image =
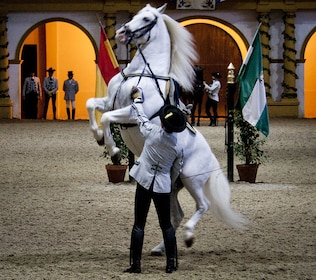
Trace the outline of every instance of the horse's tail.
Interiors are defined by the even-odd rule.
[[[238,230],[245,230],[249,222],[247,218],[243,215],[232,210],[230,203],[230,195],[231,195],[229,183],[227,179],[221,170],[217,170],[212,172],[210,177],[208,181],[205,186],[205,193],[208,198],[210,202],[210,208],[215,217],[229,226],[234,228]]]

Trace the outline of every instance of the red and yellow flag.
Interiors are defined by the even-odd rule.
[[[107,87],[110,80],[115,75],[120,71],[118,63],[109,41],[103,28],[101,26],[100,37],[100,43],[98,61],[96,77],[96,97],[104,97],[107,93]]]

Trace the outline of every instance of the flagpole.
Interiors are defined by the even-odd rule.
[[[100,18],[100,15],[98,14],[96,14],[96,17],[99,24],[102,29],[105,30],[105,27],[102,22]]]
[[[260,29],[261,23],[260,23],[255,33],[255,35],[248,50],[247,54],[239,71],[237,79],[239,82],[239,96],[238,101],[240,105],[243,119],[245,120],[255,127],[267,137],[269,133],[269,122],[268,109],[264,81],[262,59],[262,55],[260,35]]]
[[[131,168],[134,164],[135,160],[135,156],[128,148],[128,161],[129,169],[131,169]],[[106,34],[106,26],[104,26],[102,22],[99,14],[96,14],[96,17],[99,24],[102,30],[102,31],[108,41]],[[130,182],[133,182],[134,180],[130,175],[129,178]],[[101,41],[101,38],[100,39]]]

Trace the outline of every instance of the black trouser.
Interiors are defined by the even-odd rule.
[[[38,96],[37,92],[30,92],[26,94],[25,99],[25,114],[26,118],[31,119],[37,119],[37,115],[38,107],[37,109],[38,101]]]
[[[50,98],[52,98],[52,102],[53,114],[55,120],[56,118],[56,94],[54,94],[51,96],[47,94],[45,94],[45,99],[44,114],[44,118],[46,119],[48,107]]]
[[[177,250],[175,232],[171,223],[170,216],[170,193],[153,193],[152,188],[148,190],[137,184],[136,194],[135,195],[134,224],[131,236],[131,252],[130,256],[131,260],[132,268],[138,267],[140,270],[140,263],[143,243],[144,235],[144,230],[149,209],[152,199],[154,202],[163,236],[165,245],[167,261],[167,267],[172,268],[172,270],[175,270],[177,266],[174,261],[177,255]]]
[[[134,211],[135,215],[135,226],[143,230],[144,230],[148,213],[152,199],[155,205],[159,221],[160,226],[163,231],[168,229],[172,226],[170,218],[170,193],[155,193],[150,190],[148,190],[137,184],[137,187],[135,197],[135,207]]]
[[[208,98],[206,102],[206,104],[205,111],[211,122],[211,124],[212,124],[216,125],[218,115],[217,108],[218,102],[212,99]],[[211,107],[213,111],[213,117],[210,111]]]

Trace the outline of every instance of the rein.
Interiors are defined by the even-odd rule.
[[[166,102],[158,82],[158,80],[163,80],[167,81],[172,79],[169,77],[163,76],[159,76],[155,75],[145,57],[139,44],[136,43],[136,46],[145,64],[142,73],[130,74],[125,75],[123,71],[121,71],[121,75],[123,76],[123,80],[122,83],[131,77],[139,77],[136,87],[138,86],[140,82],[143,77],[147,77],[152,79],[154,80],[159,93],[161,97],[164,101],[165,104]],[[132,32],[125,28],[126,32],[130,32],[131,36],[129,38],[127,45],[131,43],[132,40],[136,38],[137,39],[143,36],[148,32],[150,32],[157,22],[157,16],[155,16],[155,19],[147,25],[144,26]],[[159,116],[159,110],[158,111],[152,115],[149,119],[151,120],[156,117]],[[150,73],[151,74],[146,74],[145,71],[146,67],[147,67]],[[128,125],[121,125],[126,128],[131,127]],[[143,31],[141,33],[136,36],[136,35],[139,31]],[[148,42],[150,38],[150,33],[147,40]]]
[[[142,51],[141,47],[136,43],[136,46],[144,61],[145,65],[142,72],[139,76],[139,78],[138,82],[136,86],[140,83],[141,78],[145,76],[154,79],[158,90],[160,95],[163,99],[165,101],[164,97],[159,85],[158,80],[159,79],[153,72]],[[136,38],[136,39],[140,38],[152,30],[152,29],[156,24],[158,20],[158,18],[155,14],[155,17],[153,21],[152,21],[148,24],[140,28],[133,31],[131,31],[127,28],[125,28],[125,32],[129,32],[130,36],[127,45],[131,43],[132,40]],[[148,75],[144,73],[146,68],[146,65],[149,70],[151,74],[152,75]],[[150,38],[150,34],[147,40],[147,42]],[[126,76],[122,74],[124,78],[124,80]],[[137,35],[138,34],[141,30],[141,33]],[[139,75],[134,75],[137,76]]]
[[[139,45],[137,43],[136,46],[138,49],[144,61],[145,65],[144,70],[143,68],[143,73],[146,67],[147,66],[150,72],[152,77],[155,81],[157,87],[160,95],[163,99],[165,103],[165,100],[163,96],[163,94],[161,90],[159,85],[157,76],[154,74],[151,68],[144,55],[143,54],[143,53]],[[140,76],[139,80],[138,84],[139,83],[142,77],[143,76]]]

